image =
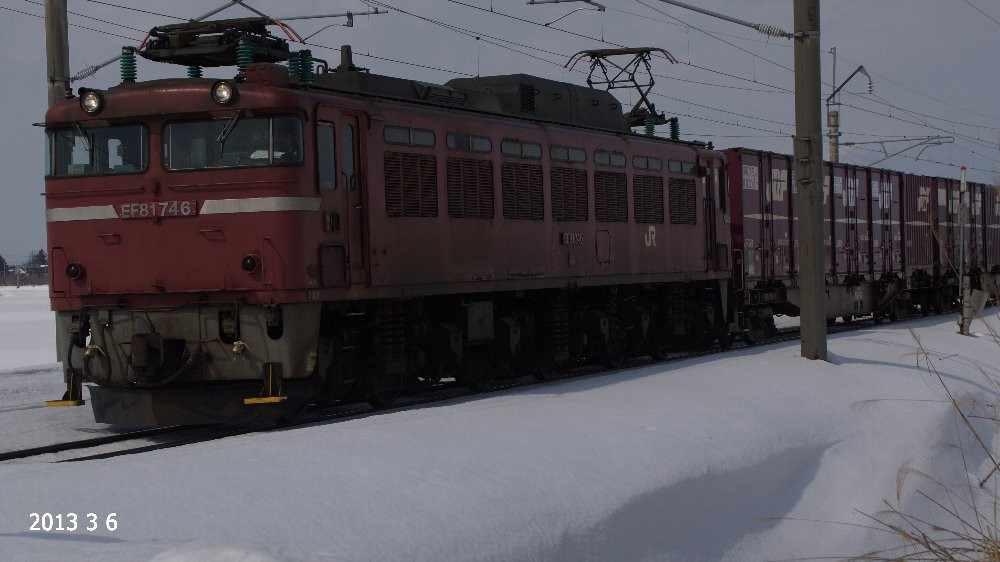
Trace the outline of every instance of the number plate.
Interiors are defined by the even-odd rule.
[[[148,219],[160,217],[171,217],[194,216],[198,214],[198,201],[160,201],[158,202],[128,203],[122,203],[117,206],[118,214],[121,219]]]

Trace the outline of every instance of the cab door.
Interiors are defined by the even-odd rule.
[[[705,271],[713,271],[718,269],[717,260],[717,229],[716,214],[717,182],[713,165],[719,165],[709,158],[702,158],[699,163],[703,169],[704,187],[704,204],[705,254]]]
[[[325,234],[321,246],[321,281],[323,285],[332,287],[356,284],[364,285],[367,281],[366,268],[365,182],[362,167],[359,127],[362,115],[337,108],[320,106],[316,125],[318,171],[317,176],[322,208]]]

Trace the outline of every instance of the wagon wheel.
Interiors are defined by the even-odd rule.
[[[943,290],[937,290],[935,293],[933,308],[935,314],[939,314],[943,313],[946,309],[946,298]]]
[[[459,374],[460,380],[474,392],[482,392],[491,389],[499,371],[499,362],[493,360],[492,354],[482,350],[467,350],[463,358]]]
[[[768,329],[766,325],[758,321],[751,320],[748,327],[743,331],[743,338],[748,345],[756,345],[764,342],[768,336]]]
[[[386,374],[383,369],[378,369],[367,377],[365,385],[365,396],[370,405],[375,408],[387,408],[393,406],[402,394],[405,389],[404,379],[406,373]]]

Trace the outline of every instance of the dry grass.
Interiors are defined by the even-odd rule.
[[[918,347],[918,366],[925,368],[940,385],[943,400],[950,403],[955,416],[957,444],[946,444],[959,450],[966,478],[965,484],[949,485],[934,477],[904,464],[896,474],[896,505],[884,500],[886,509],[872,515],[866,514],[874,527],[903,539],[900,546],[852,557],[853,560],[891,561],[902,560],[931,560],[1000,562],[1000,524],[996,483],[990,486],[991,480],[1000,478],[998,455],[987,443],[992,441],[992,434],[985,439],[971,419],[992,421],[991,432],[1000,431],[1000,417],[996,406],[972,402],[961,403],[955,398],[916,332],[911,329],[911,334]],[[900,507],[904,489],[909,479],[916,479],[933,493],[917,490],[918,497],[934,506],[937,516],[930,521],[907,512]],[[992,468],[980,478],[974,479],[969,468],[970,461],[977,459],[977,463],[987,460]],[[1000,378],[987,372],[981,365],[976,365],[989,387],[1000,393]],[[987,406],[993,415],[966,414],[966,408],[972,410],[980,406]],[[1000,337],[988,323],[984,323],[994,341],[1000,348]]]

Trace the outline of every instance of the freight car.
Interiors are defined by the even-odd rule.
[[[995,295],[1000,267],[1000,199],[994,186],[968,183],[970,210],[964,226],[960,216],[960,183],[953,179],[921,176],[874,168],[826,162],[824,168],[825,277],[828,323],[839,317],[848,322],[859,316],[873,315],[875,321],[948,310],[957,304],[959,279],[963,272],[959,259],[964,231],[967,270],[972,286]],[[796,193],[791,156],[744,148],[726,150],[728,181],[737,188],[731,190],[733,265],[733,309],[749,340],[758,341],[773,333],[775,314],[798,316],[799,291],[795,248],[796,216]]]
[[[82,405],[82,382],[88,381],[96,420],[126,426],[276,418],[312,402],[362,396],[378,407],[389,404],[401,393],[451,377],[480,390],[509,372],[545,374],[557,366],[591,362],[615,363],[623,358],[730,340],[730,214],[725,155],[703,144],[632,135],[617,99],[606,92],[524,75],[461,79],[438,85],[371,74],[355,66],[345,46],[340,67],[329,68],[266,33],[262,20],[229,20],[155,28],[140,56],[191,65],[190,78],[135,81],[133,51],[123,51],[123,82],[106,90],[84,89],[48,110],[45,121],[48,140],[46,191],[51,297],[68,391],[55,405]],[[196,67],[237,63],[242,70],[234,80],[204,80]]]

